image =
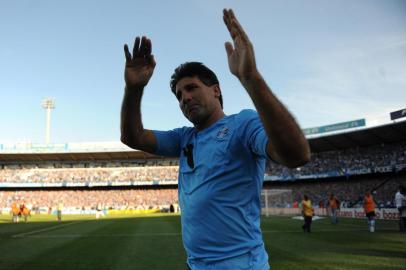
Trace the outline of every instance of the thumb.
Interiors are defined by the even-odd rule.
[[[148,58],[149,61],[153,68],[156,66],[156,62],[154,57],[155,56],[151,54]]]
[[[229,42],[225,42],[225,47],[228,57],[230,57],[234,50],[232,44]]]

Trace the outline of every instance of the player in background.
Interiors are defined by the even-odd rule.
[[[302,227],[303,231],[306,232],[310,233],[311,232],[311,228],[312,218],[314,213],[314,209],[313,209],[311,200],[309,199],[307,195],[304,195],[303,198],[301,205],[302,205],[302,214],[304,218],[304,224]]]
[[[99,219],[101,217],[105,217],[104,212],[104,208],[102,204],[100,203],[98,203],[96,207],[96,219]]]
[[[329,206],[331,221],[332,224],[337,224],[338,222],[338,212],[340,208],[339,202],[337,198],[335,197],[333,193],[332,193],[329,198],[329,202],[328,200]]]
[[[405,186],[401,185],[400,185],[396,194],[395,195],[395,205],[399,212],[399,227],[400,231],[405,232],[406,230],[406,217],[404,216],[406,209],[406,190]]]
[[[61,202],[59,202],[57,208],[57,219],[60,223],[62,221],[62,217],[63,203]]]
[[[368,191],[365,193],[364,200],[364,209],[366,216],[368,220],[368,225],[370,233],[375,231],[375,212],[376,204],[374,201],[372,194]]]

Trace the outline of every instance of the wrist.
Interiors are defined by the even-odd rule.
[[[248,90],[255,88],[255,86],[259,85],[262,81],[263,83],[263,78],[259,72],[258,71],[254,71],[243,77],[239,78],[240,81],[243,86]]]
[[[130,85],[126,84],[125,89],[126,92],[132,92],[130,93],[137,92],[142,92],[144,89],[145,85],[141,86],[142,85]]]
[[[132,98],[141,99],[144,90],[144,86],[130,86],[126,85],[125,88],[125,95],[128,97]]]

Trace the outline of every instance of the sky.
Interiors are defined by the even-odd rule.
[[[187,61],[201,61],[218,75],[224,100],[224,112],[229,115],[247,108],[254,109],[252,102],[238,80],[229,71],[224,44],[231,39],[222,19],[222,8],[232,8],[254,46],[258,69],[274,93],[288,108],[303,129],[365,118],[368,126],[378,125],[389,121],[389,112],[406,108],[406,0],[360,0],[356,1],[322,0],[258,0],[242,1],[208,0],[204,1],[184,0],[159,1],[117,0],[113,1],[99,0],[18,0],[12,1],[0,0],[0,143],[15,143],[24,142],[43,143],[45,139],[46,113],[40,104],[44,98],[55,98],[55,108],[51,114],[51,143],[120,141],[120,111],[124,88],[124,43],[132,45],[136,36],[147,35],[152,41],[152,48],[157,64],[153,75],[144,92],[142,111],[144,127],[150,129],[165,130],[191,125],[183,116],[169,86],[170,76],[178,65]]]

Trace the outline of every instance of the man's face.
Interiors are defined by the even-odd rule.
[[[218,99],[220,95],[220,90],[217,84],[211,86],[207,86],[196,76],[192,77],[185,77],[178,81],[175,92],[177,98],[179,102],[180,109],[181,109],[185,117],[190,121],[196,126],[200,126],[205,125],[205,122],[209,120],[211,115],[218,109],[221,108]]]

